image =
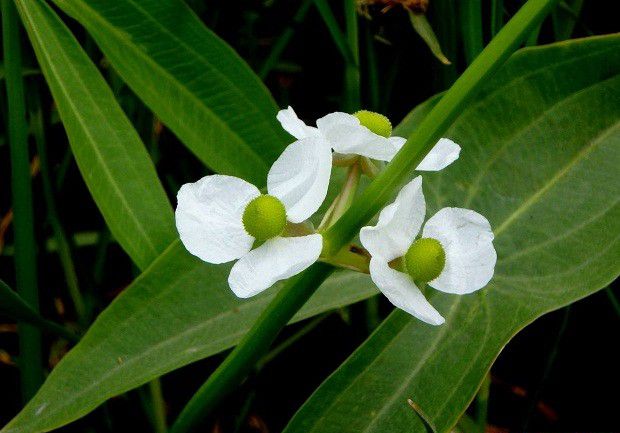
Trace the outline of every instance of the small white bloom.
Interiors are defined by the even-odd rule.
[[[494,237],[489,222],[481,215],[471,210],[458,208],[443,208],[426,222],[420,238],[415,241],[424,220],[426,208],[422,187],[422,179],[419,175],[402,189],[394,202],[383,209],[376,225],[362,228],[360,235],[361,242],[371,255],[370,272],[372,280],[393,304],[423,321],[433,325],[441,325],[445,320],[425,298],[410,274],[391,268],[389,263],[398,259],[411,274],[414,267],[428,258],[429,262],[422,265],[432,268],[436,270],[427,285],[444,292],[455,294],[467,294],[483,288],[492,278],[497,257],[492,241]],[[438,254],[431,258],[424,251],[420,257],[415,255],[414,247],[425,242],[431,246],[426,251]],[[413,255],[413,267],[407,264]]]
[[[382,161],[390,161],[406,142],[405,138],[392,136],[386,137],[372,131],[361,123],[358,117],[347,113],[339,112],[331,113],[317,120],[317,127],[309,126],[299,119],[292,107],[280,110],[277,117],[283,128],[297,139],[312,137],[323,137],[329,142],[334,151],[343,154],[355,154]],[[458,158],[460,153],[460,146],[447,138],[441,138],[415,170],[422,171],[438,171],[448,166]]]
[[[288,278],[304,270],[318,259],[322,248],[322,236],[318,234],[295,237],[284,237],[279,234],[287,221],[294,223],[303,222],[318,210],[326,196],[331,166],[331,147],[322,137],[308,137],[290,144],[270,169],[267,181],[268,196],[262,196],[257,187],[239,178],[223,175],[208,175],[196,182],[183,185],[177,194],[176,225],[182,242],[189,252],[207,262],[217,264],[239,259],[232,268],[228,281],[231,288],[238,297],[246,298],[258,294],[280,280]],[[244,225],[244,215],[250,204],[260,197],[267,197],[266,209],[275,212],[275,221],[265,220],[267,238],[263,244],[252,250],[256,238],[248,232],[248,226]],[[254,219],[264,217],[261,213],[265,208],[257,208]],[[277,234],[270,232],[274,228]],[[276,227],[268,227],[273,223]]]

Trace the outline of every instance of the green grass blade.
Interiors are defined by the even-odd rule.
[[[38,311],[38,291],[36,246],[34,232],[34,218],[29,149],[28,148],[28,126],[26,122],[26,110],[21,56],[19,19],[12,0],[2,0],[2,30],[8,104],[8,129],[11,164],[11,183],[14,218],[13,222],[15,245],[15,270],[18,293],[34,310]],[[22,398],[26,401],[34,395],[43,380],[43,371],[41,338],[39,330],[23,322],[18,326]]]

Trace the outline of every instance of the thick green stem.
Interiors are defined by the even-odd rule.
[[[25,102],[23,84],[19,24],[18,17],[13,0],[1,0],[4,55],[8,104],[8,124],[11,160],[11,169],[13,208],[14,213],[15,265],[17,288],[20,297],[31,306],[33,310],[38,311],[38,300],[36,254],[32,193],[29,158]],[[20,372],[21,376],[22,394],[24,401],[29,400],[38,389],[43,379],[41,344],[41,336],[39,330],[31,325],[20,321],[19,328]]]
[[[534,27],[538,25],[558,0],[529,0],[505,26],[447,92],[411,135],[404,146],[381,174],[365,190],[342,217],[324,233],[324,255],[330,255],[336,253],[353,238],[359,229],[368,221],[389,201],[400,184],[411,175],[413,170],[422,160],[445,131],[451,125],[488,79],[506,60],[523,41]]]
[[[207,417],[217,404],[220,398],[240,384],[253,367],[263,356],[280,331],[330,274],[333,268],[327,264],[316,263],[302,274],[293,279],[289,280],[263,312],[249,332],[231,353],[209,378],[200,388],[185,407],[172,427],[169,433],[181,433],[194,431],[203,420]]]
[[[324,255],[336,255],[364,224],[386,204],[398,187],[411,173],[486,81],[512,53],[530,32],[544,17],[558,0],[529,0],[457,81],[428,115],[382,174],[378,176],[351,207],[324,235]],[[333,268],[327,264],[316,263],[303,273],[287,283],[265,310],[245,337],[191,399],[171,429],[171,433],[184,433],[194,430],[209,414],[223,396],[239,385],[253,366],[263,355],[282,329],[329,275]]]

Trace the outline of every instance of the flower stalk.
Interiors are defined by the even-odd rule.
[[[356,194],[360,179],[361,172],[359,162],[357,162],[349,166],[346,179],[343,188],[334,201],[330,206],[324,216],[318,228],[319,231],[328,228],[341,217],[351,205]]]

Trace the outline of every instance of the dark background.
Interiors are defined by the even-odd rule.
[[[569,307],[546,315],[517,335],[502,352],[493,368],[488,431],[620,431],[620,421],[617,415],[620,388],[618,340],[620,317],[604,290]],[[362,304],[326,315],[311,332],[249,379],[238,392],[226,400],[205,432],[278,432],[312,392],[369,334]],[[367,37],[376,49],[380,91],[376,100],[367,91],[362,94],[363,107],[387,114],[395,124],[418,103],[447,87],[465,66],[461,45],[444,49],[454,65],[447,67],[435,60],[413,30],[404,11],[397,7],[384,14],[374,11],[372,21],[360,19],[361,64],[365,66]],[[49,126],[49,160],[55,178],[61,219],[68,233],[96,232],[105,240],[74,250],[79,279],[95,315],[104,308],[138,273],[118,246],[112,241],[68,151],[67,140],[41,76],[28,78],[28,89],[39,88],[44,95]],[[302,22],[294,26],[295,34],[276,67],[265,79],[279,106],[294,105],[301,118],[312,119],[341,108],[343,61],[314,6]],[[194,0],[189,2],[209,27],[234,47],[257,71],[299,6],[299,1],[256,1]],[[39,176],[34,178],[37,237],[40,243],[39,270],[42,313],[46,317],[67,323],[75,322],[75,315],[68,306],[63,275],[57,256],[42,248],[52,233],[46,223]],[[99,410],[60,431],[73,432],[151,432],[138,390],[111,400]],[[16,361],[18,354],[14,324],[0,315],[0,425],[6,424],[21,406]],[[183,179],[205,175],[203,168],[164,127],[155,152],[157,168],[171,199]],[[226,355],[220,354],[162,377],[169,419],[173,419],[198,386]],[[100,64],[126,111],[146,141],[150,139],[151,121],[148,111],[108,67],[92,41],[78,25],[67,20],[94,60]],[[618,16],[612,1],[586,1],[573,37],[618,32]],[[0,141],[0,219],[10,210],[8,145]],[[431,0],[428,17],[440,37],[456,18],[438,15],[435,1]],[[9,247],[0,252],[0,278],[13,285],[15,276]],[[46,337],[45,342],[50,366],[55,364],[67,348],[65,344]],[[539,44],[554,41],[549,21],[542,28]],[[6,100],[2,86],[0,137],[5,135]],[[519,7],[521,1],[505,1],[507,18]],[[286,328],[279,341],[299,330],[308,322]],[[37,66],[32,53],[24,39],[25,61]],[[367,72],[362,65],[362,89],[368,89]],[[10,247],[13,237],[9,229],[1,239]],[[332,7],[341,21],[341,2],[333,2]],[[391,310],[384,299],[380,300],[383,317]],[[377,41],[376,35],[390,44]]]

